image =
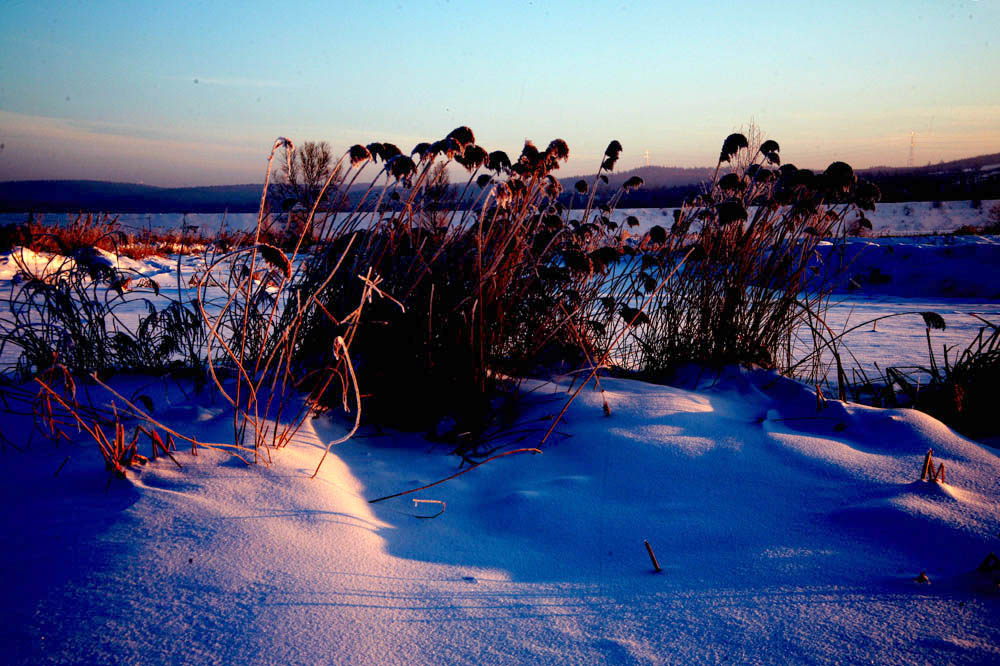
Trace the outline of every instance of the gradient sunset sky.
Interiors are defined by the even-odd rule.
[[[594,171],[608,140],[619,139],[625,147],[619,169],[650,163],[695,167],[713,164],[724,136],[754,120],[766,135],[781,142],[783,161],[816,168],[841,159],[858,167],[907,164],[913,131],[917,164],[1000,151],[1000,0],[757,2],[421,2],[148,2],[5,0],[0,15],[0,180],[51,178],[111,180],[168,186],[260,182],[274,137],[329,141],[338,153],[354,142],[391,141],[407,151],[419,141],[438,139],[459,124],[471,125],[483,147],[518,153],[525,137],[544,145],[557,136],[569,142],[572,158],[563,175]]]

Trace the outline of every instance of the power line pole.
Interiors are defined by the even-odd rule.
[[[911,131],[910,141],[910,145],[908,163],[908,167],[914,167],[915,159],[914,151],[915,147],[915,132]]]

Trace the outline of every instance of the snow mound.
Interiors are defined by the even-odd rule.
[[[12,280],[18,275],[34,277],[44,279],[73,268],[77,262],[74,258],[52,253],[37,252],[28,248],[17,246],[6,252],[0,253],[0,280]],[[137,274],[144,277],[154,277],[169,273],[175,268],[168,258],[160,257],[149,257],[141,260],[137,260],[98,248],[87,248],[89,256],[81,260],[102,264],[108,267]]]
[[[475,663],[838,663],[989,662],[998,658],[1000,598],[976,567],[996,545],[1000,519],[1000,457],[928,417],[906,410],[875,410],[831,401],[819,412],[811,390],[766,372],[730,371],[692,379],[683,389],[617,379],[601,380],[606,393],[584,390],[540,455],[509,456],[428,490],[372,505],[367,500],[436,481],[456,472],[458,461],[413,435],[366,431],[333,451],[316,479],[308,479],[325,443],[343,433],[343,425],[325,418],[308,421],[293,445],[276,453],[272,466],[245,468],[209,451],[178,455],[183,471],[161,458],[105,493],[99,457],[89,448],[35,444],[28,453],[1,455],[9,536],[0,550],[11,576],[0,616],[0,627],[10,662],[147,662],[428,664]],[[511,447],[535,445],[565,400],[567,384],[528,384],[522,420],[506,442]],[[225,438],[232,416],[217,404],[199,406],[157,395],[158,415],[209,440]],[[946,465],[948,484],[917,481],[927,448]],[[647,539],[664,571],[655,576],[643,543]],[[56,479],[52,472],[68,453],[72,458]],[[913,582],[925,570],[931,585]]]
[[[18,246],[8,252],[0,253],[0,279],[7,280],[14,279],[16,275],[25,273],[43,279],[64,270],[70,270],[76,263],[71,259],[57,254],[36,252],[28,248]]]

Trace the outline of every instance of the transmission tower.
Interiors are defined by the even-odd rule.
[[[910,142],[909,154],[908,161],[908,167],[914,167],[915,158],[914,154],[915,144],[915,132],[911,131]]]
[[[645,152],[645,164],[647,167],[650,166],[649,152],[648,149]]]

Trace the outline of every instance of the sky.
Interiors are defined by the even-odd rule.
[[[839,159],[858,167],[908,164],[912,144],[915,165],[1000,151],[1000,0],[898,0],[819,2],[669,2],[457,1],[189,2],[4,0],[0,13],[0,180],[74,178],[174,186],[262,182],[270,148],[276,137],[329,142],[338,154],[354,143],[390,141],[407,151],[420,141],[439,139],[459,124],[472,127],[481,146],[517,155],[526,137],[543,146],[556,137],[567,141],[572,153],[563,175],[594,172],[609,140],[617,139],[625,146],[618,169],[649,163],[676,166],[713,166],[724,136],[752,123],[781,144],[783,161],[817,169]]]

